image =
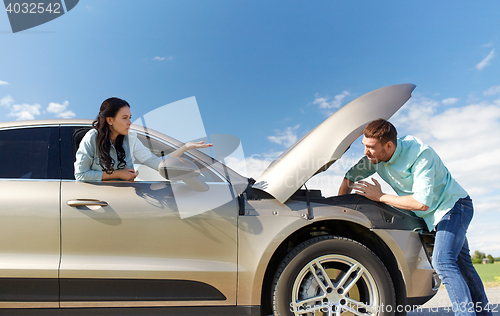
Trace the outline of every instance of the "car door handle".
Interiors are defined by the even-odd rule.
[[[72,200],[68,200],[67,202],[67,205],[72,207],[85,206],[99,206],[103,207],[108,205],[108,203],[104,201],[93,199],[76,199]]]

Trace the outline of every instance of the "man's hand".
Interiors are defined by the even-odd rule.
[[[356,194],[362,195],[373,201],[380,202],[381,198],[384,194],[382,191],[381,186],[377,180],[373,178],[372,177],[373,184],[370,183],[365,181],[360,181],[354,184],[353,189],[354,189]]]
[[[380,202],[402,209],[416,211],[427,211],[429,207],[415,200],[412,195],[402,196],[396,196],[388,194],[382,193],[381,186],[376,179],[372,178],[373,184],[369,183],[365,181],[360,181],[354,184],[354,189],[356,194],[362,195],[373,201]]]

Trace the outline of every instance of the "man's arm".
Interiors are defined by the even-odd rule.
[[[399,196],[384,194],[380,197],[379,201],[386,204],[402,209],[416,211],[428,211],[429,207],[415,200],[412,195],[403,196]]]
[[[338,195],[345,195],[350,194],[353,188],[354,182],[344,177],[344,178],[339,189]]]
[[[389,205],[395,207],[402,209],[416,211],[427,211],[429,207],[421,203],[416,200],[411,195],[405,196],[397,196],[386,194],[382,192],[381,187],[377,180],[373,179],[374,185],[369,183],[365,181],[361,181],[355,184],[353,188],[356,190],[356,193],[364,196],[371,200],[384,203]]]

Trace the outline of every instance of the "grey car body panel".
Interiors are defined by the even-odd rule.
[[[0,256],[1,260],[0,269],[0,301],[49,302],[58,300],[59,291],[57,279],[60,255],[59,181],[52,181],[8,180],[2,179],[0,183],[0,226]]]
[[[152,183],[111,181],[90,183],[71,181],[63,181],[61,187],[61,232],[62,238],[60,276],[61,280],[82,278],[97,279],[136,279],[183,280],[197,283],[191,286],[201,288],[208,284],[216,288],[222,295],[218,305],[231,305],[236,303],[237,254],[237,205],[234,200],[215,209],[189,218],[180,218],[176,203],[170,185],[156,191]],[[106,207],[69,207],[65,202],[74,199],[94,199],[108,202]],[[225,183],[214,184],[210,184],[213,193],[229,185]],[[166,296],[156,300],[169,301],[181,301],[186,300]],[[191,300],[207,300],[205,296],[194,297],[197,292],[193,290]],[[62,291],[66,287],[61,287],[61,297],[72,296]],[[92,294],[87,291],[88,301],[92,301]]]
[[[410,97],[416,85],[410,84],[401,84],[382,88],[372,91],[352,101],[338,110],[323,122],[303,137],[271,164],[258,179],[259,188],[267,192],[283,203],[316,173],[321,171],[340,158],[349,147],[361,134],[366,125],[372,121],[379,118],[389,119]]]
[[[391,251],[396,258],[398,263],[398,267],[401,272],[405,282],[406,288],[406,294],[408,298],[416,298],[432,296],[436,294],[439,284],[433,284],[433,276],[435,273],[430,263],[427,258],[419,237],[417,232],[412,231],[390,230],[373,230],[384,242],[391,250]]]

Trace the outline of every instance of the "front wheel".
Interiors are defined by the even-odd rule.
[[[375,315],[384,316],[393,315],[396,301],[393,283],[387,270],[379,258],[371,251],[363,245],[353,240],[341,237],[331,236],[321,236],[301,243],[290,252],[281,263],[275,275],[272,293],[273,297],[273,311],[275,316],[302,315],[306,316],[357,315]]]

